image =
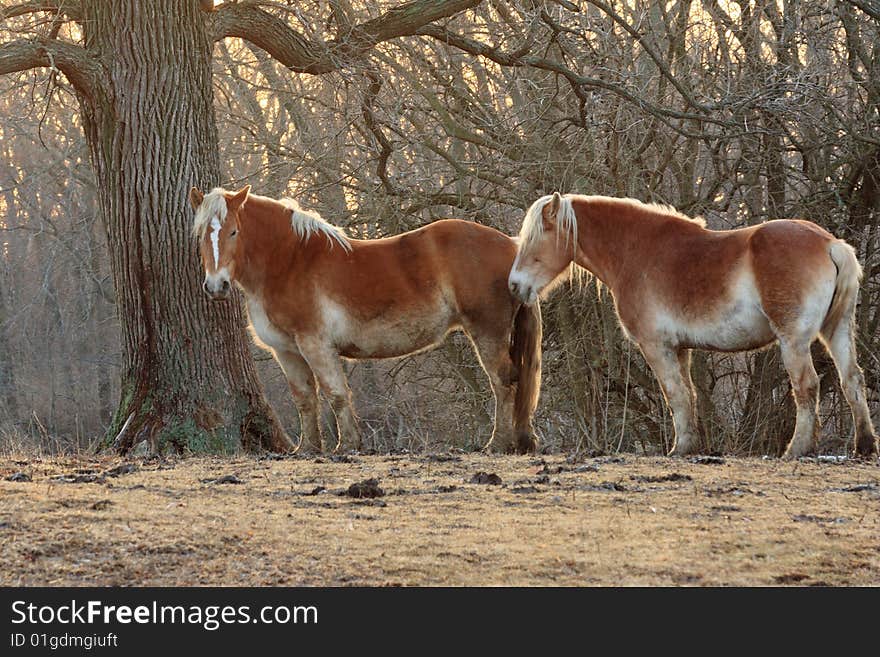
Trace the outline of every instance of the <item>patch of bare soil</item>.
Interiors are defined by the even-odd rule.
[[[789,463],[773,460],[726,458],[709,461],[625,456],[568,461],[564,456],[502,457],[455,455],[260,458],[242,457],[129,462],[111,458],[0,458],[0,585],[446,585],[880,585],[880,465],[819,459]]]

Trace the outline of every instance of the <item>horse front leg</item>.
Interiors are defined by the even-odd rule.
[[[672,415],[675,434],[675,441],[669,453],[670,456],[683,456],[694,450],[699,444],[694,408],[694,400],[695,396],[690,376],[690,360],[688,351],[674,348],[669,345],[660,343],[641,343],[640,346],[646,360],[658,379],[666,401]]]
[[[300,425],[301,437],[297,453],[304,454],[322,451],[322,440],[319,419],[319,406],[316,382],[311,369],[301,355],[293,351],[282,351],[278,350],[275,355],[288,381],[289,387],[300,417]]]
[[[322,393],[328,401],[336,417],[337,429],[337,442],[333,445],[324,442],[324,451],[358,451],[361,447],[361,436],[356,415],[352,403],[352,396],[339,354],[327,345],[319,344],[303,343],[299,345],[302,355],[316,377]]]
[[[525,436],[520,440],[514,429],[514,404],[517,386],[514,382],[514,367],[509,354],[510,335],[500,338],[484,335],[478,335],[471,337],[480,362],[489,379],[490,385],[494,398],[494,419],[492,435],[483,450],[487,452],[509,453],[514,452],[522,453],[533,452],[538,444],[532,436]]]

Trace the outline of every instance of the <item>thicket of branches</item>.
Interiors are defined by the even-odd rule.
[[[336,71],[292,72],[247,41],[228,39],[215,45],[215,96],[227,188],[249,182],[260,194],[294,197],[360,237],[388,236],[446,216],[463,217],[515,233],[525,210],[540,194],[555,191],[627,196],[670,204],[687,213],[703,215],[711,228],[730,228],[790,215],[814,220],[855,246],[866,271],[857,320],[871,409],[880,409],[880,8],[874,2],[794,0],[643,0],[530,2],[493,0],[363,53],[336,47]],[[116,401],[118,346],[106,247],[95,217],[94,184],[71,90],[51,69],[0,78],[0,432],[89,443],[108,423]],[[672,442],[672,429],[657,383],[635,347],[622,338],[608,294],[584,279],[556,292],[545,305],[544,381],[537,425],[550,448],[665,450]],[[490,424],[488,387],[465,340],[459,337],[435,353],[389,362],[351,363],[352,385],[367,437],[377,449],[452,445],[471,448],[485,443]],[[777,454],[790,435],[794,416],[790,387],[776,349],[749,355],[703,354],[694,359],[707,450]],[[257,3],[317,44],[345,43],[353,26],[397,4],[337,1]],[[845,450],[851,423],[830,360],[819,347],[814,352],[821,381],[824,450]],[[270,398],[293,434],[296,417],[280,372],[271,360],[259,362]],[[29,15],[3,22],[8,29],[37,32],[52,28],[43,15]]]

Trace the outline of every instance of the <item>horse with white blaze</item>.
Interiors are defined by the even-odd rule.
[[[538,447],[531,423],[540,388],[541,320],[539,307],[523,304],[508,292],[507,278],[516,253],[516,241],[497,230],[462,220],[442,220],[397,236],[370,240],[351,239],[344,231],[288,199],[276,200],[249,193],[249,185],[236,193],[217,188],[206,195],[194,187],[189,194],[195,213],[193,232],[200,241],[200,254],[205,273],[204,290],[213,300],[227,299],[233,282],[244,292],[251,329],[258,343],[273,353],[285,375],[301,418],[301,450],[360,449],[361,437],[341,359],[395,358],[439,345],[451,331],[460,330],[468,335],[489,378],[495,401],[494,432],[486,447],[490,450],[528,452]],[[338,433],[336,444],[323,443],[319,422],[318,387],[336,414]]]

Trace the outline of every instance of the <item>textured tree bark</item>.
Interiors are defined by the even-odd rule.
[[[18,418],[19,411],[16,393],[16,380],[14,366],[10,357],[0,358],[0,415],[4,414],[8,417],[14,419]],[[7,305],[4,293],[4,286],[0,284],[0,354],[11,354],[8,344],[9,344],[4,328],[8,315]]]
[[[82,5],[85,48],[104,68],[103,84],[95,94],[79,93],[85,130],[98,183],[98,199],[107,235],[123,341],[121,400],[104,444],[125,452],[145,439],[154,451],[232,451],[240,448],[281,450],[292,446],[266,402],[247,347],[242,309],[235,301],[212,305],[199,290],[202,276],[190,234],[191,214],[185,195],[193,184],[207,189],[219,182],[218,142],[212,104],[211,44],[205,33],[203,16],[196,3],[177,3],[173,12],[163,0],[129,0],[113,3],[87,2]]]
[[[0,252],[0,266],[4,267],[0,271],[0,418],[4,414],[9,418],[15,420],[19,418],[19,409],[17,393],[17,385],[14,364],[7,334],[7,325],[10,315],[11,300],[7,300],[7,286],[5,278],[7,264],[2,260],[6,258],[4,252]],[[8,189],[4,191],[5,211],[2,224],[5,227],[18,225],[18,206],[14,201],[12,190]],[[5,147],[0,152],[7,162],[12,161],[8,156],[8,151]]]

